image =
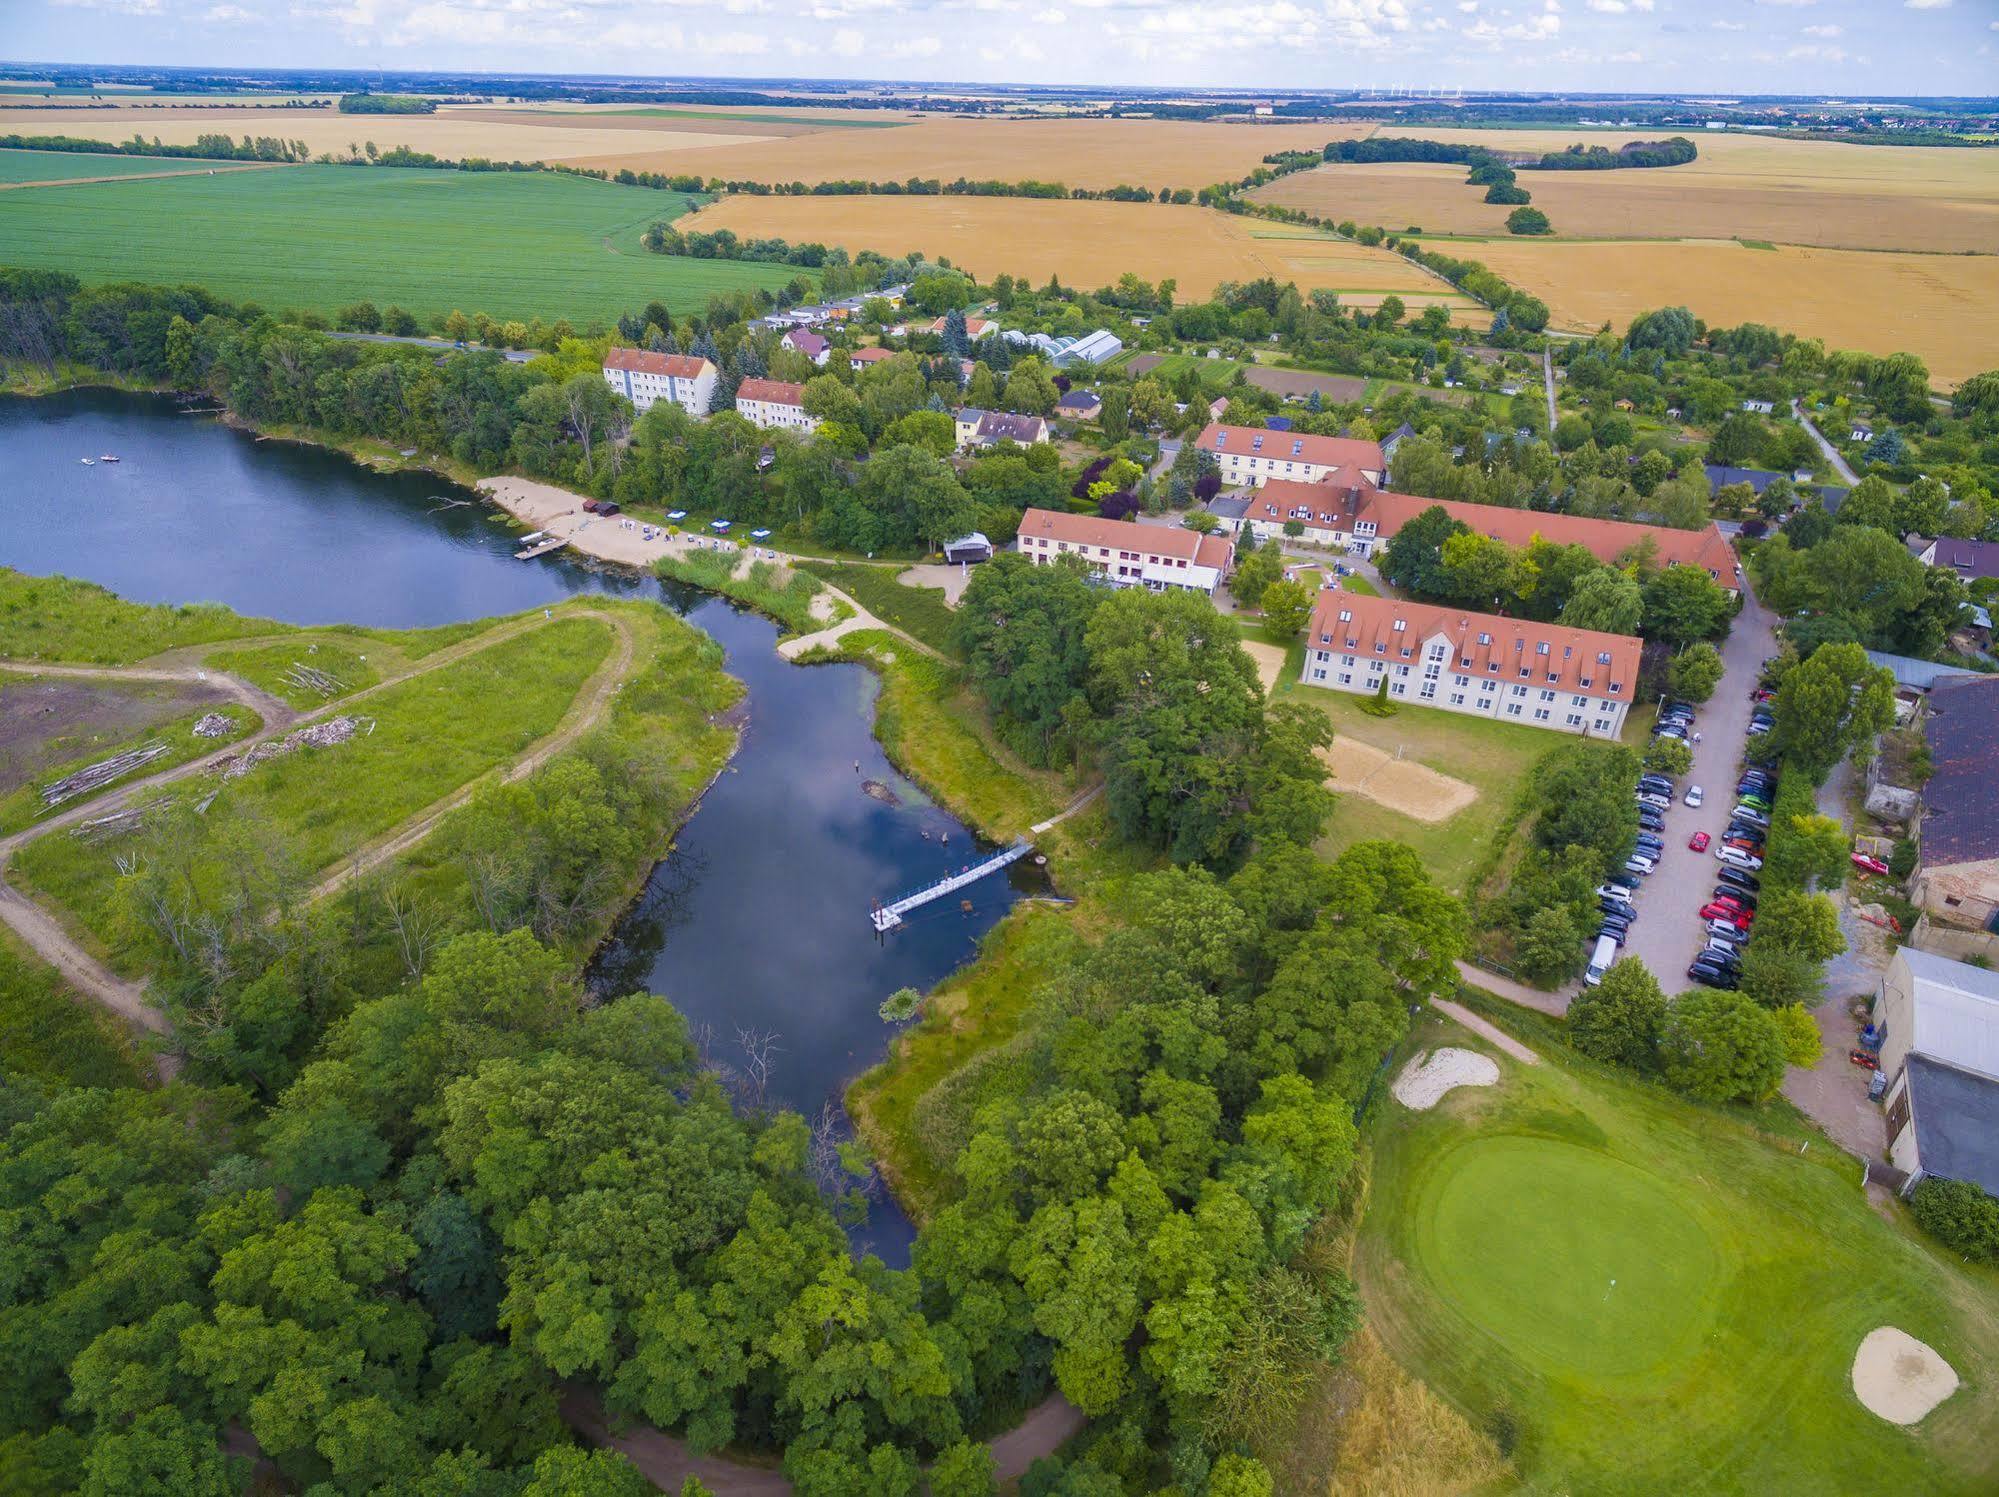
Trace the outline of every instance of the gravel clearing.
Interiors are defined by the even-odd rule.
[[[1873,1414],[1897,1425],[1914,1425],[1955,1392],[1960,1382],[1957,1374],[1934,1349],[1894,1327],[1883,1326],[1870,1332],[1860,1343],[1850,1376],[1857,1399]]]
[[[1420,1053],[1407,1064],[1392,1086],[1392,1095],[1411,1110],[1428,1111],[1451,1091],[1462,1086],[1486,1087],[1495,1084],[1499,1077],[1498,1065],[1490,1058],[1480,1053],[1454,1047],[1444,1047],[1426,1055]]]

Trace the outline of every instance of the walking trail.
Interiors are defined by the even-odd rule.
[[[1794,417],[1817,444],[1823,454],[1844,483],[1850,487],[1858,483],[1859,479],[1837,448],[1827,439],[1803,411],[1799,401],[1794,397],[1791,401],[1791,410]]]
[[[1558,1017],[1565,1015],[1578,989],[1576,983],[1570,983],[1553,992],[1538,989],[1459,960],[1455,965],[1461,980],[1508,1001]]]
[[[1525,1064],[1536,1065],[1541,1062],[1538,1054],[1491,1023],[1451,1000],[1432,999],[1432,1006]]]

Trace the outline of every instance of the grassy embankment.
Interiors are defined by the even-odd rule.
[[[1530,1491],[1795,1491],[1984,1492],[1999,1478],[1999,1452],[1988,1436],[1999,1420],[1999,1273],[1959,1268],[1922,1239],[1898,1210],[1885,1218],[1870,1206],[1846,1157],[1824,1147],[1802,1149],[1783,1116],[1704,1108],[1560,1050],[1551,1024],[1532,1036],[1548,1063],[1525,1068],[1439,1018],[1425,1020],[1415,1040],[1489,1050],[1503,1071],[1496,1089],[1457,1092],[1426,1114],[1385,1103],[1373,1115],[1371,1196],[1355,1257],[1372,1323],[1402,1363],[1508,1446]],[[1935,1347],[1964,1379],[1960,1391],[1919,1425],[1905,1431],[1863,1410],[1848,1381],[1858,1341],[1879,1325],[1895,1325]]]
[[[141,1085],[141,1076],[129,1034],[112,1016],[75,995],[56,972],[28,953],[8,930],[0,926],[0,1071],[44,1083],[106,1088]]]
[[[902,567],[864,564],[810,561],[800,567],[845,592],[876,617],[900,629],[947,656],[959,657],[955,613],[940,588],[908,586],[898,580]]]
[[[99,665],[125,665],[172,649],[285,631],[286,626],[236,614],[216,604],[153,605],[128,602],[98,585],[58,576],[37,577],[0,566],[0,660],[46,660]]]
[[[347,743],[329,749],[298,749],[230,782],[189,832],[196,844],[186,855],[192,880],[212,893],[236,866],[265,855],[302,877],[328,870],[376,836],[520,754],[556,727],[612,645],[611,631],[599,621],[571,617],[525,631],[371,694],[356,704],[356,714],[374,720]],[[15,860],[16,879],[85,930],[118,970],[134,974],[149,965],[149,941],[120,915],[115,843],[92,843],[58,835],[32,842]]]
[[[701,310],[713,294],[780,286],[805,272],[794,266],[650,255],[638,242],[647,225],[688,211],[688,196],[552,173],[503,173],[299,166],[286,169],[193,175],[10,191],[0,222],[0,264],[65,270],[91,283],[130,281],[200,284],[221,297],[331,313],[364,299],[429,318],[457,309],[505,318],[601,322],[657,299],[676,312]],[[108,217],[120,226],[114,235],[99,229]]]
[[[814,617],[814,601],[823,590],[818,580],[802,571],[790,571],[771,561],[753,560],[745,567],[746,552],[728,548],[698,551],[682,556],[664,556],[654,562],[654,574],[666,581],[684,583],[731,598],[777,621],[788,636],[807,635],[851,615],[842,603],[829,599],[833,609],[823,617]]]
[[[492,620],[478,620],[426,629],[403,631],[345,626],[294,629],[283,625],[283,637],[270,642],[223,646],[204,652],[204,665],[239,677],[304,711],[376,685],[385,678],[400,674],[439,649],[471,639],[492,626]],[[329,676],[340,688],[329,693],[301,683],[293,674],[299,666]]]

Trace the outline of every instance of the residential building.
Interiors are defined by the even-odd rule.
[[[968,315],[966,319],[966,335],[969,340],[975,342],[985,338],[998,335],[1001,330],[998,321]],[[946,317],[938,317],[933,322],[920,326],[919,331],[939,336],[944,335],[947,321]]]
[[[1865,424],[1854,424],[1851,428],[1849,434],[1849,440],[1858,443],[1864,443],[1873,441],[1874,433],[1871,427]]]
[[[1916,552],[1917,558],[1927,566],[1944,568],[1953,571],[1963,582],[1999,577],[1999,542],[1944,537],[1928,541],[1924,547]]]
[[[746,378],[740,382],[735,399],[736,412],[761,429],[784,429],[810,433],[820,425],[818,418],[807,414],[802,404],[804,385],[762,378]]]
[[[1058,417],[1083,421],[1094,420],[1102,413],[1102,399],[1094,392],[1081,389],[1073,389],[1062,396],[1056,404],[1055,413]]]
[[[795,329],[786,333],[780,341],[782,347],[805,355],[816,365],[822,367],[828,362],[830,342],[821,334]]]
[[[984,448],[1005,440],[1028,446],[1049,440],[1049,424],[1043,417],[963,408],[954,413],[956,444],[961,449]]]
[[[1768,400],[1746,399],[1741,402],[1740,410],[1750,413],[1768,415],[1774,413],[1774,403]]]
[[[1223,482],[1229,486],[1260,485],[1279,478],[1302,483],[1316,483],[1344,469],[1354,470],[1368,483],[1377,487],[1386,481],[1386,460],[1381,445],[1377,442],[1218,424],[1208,425],[1196,440],[1197,446],[1215,456]]]
[[[1231,542],[1225,537],[1030,507],[1019,522],[1019,552],[1038,565],[1051,565],[1064,555],[1075,555],[1114,586],[1142,586],[1157,592],[1179,587],[1211,596],[1228,572],[1234,554]]]
[[[1390,697],[1437,708],[1575,734],[1618,737],[1635,694],[1642,644],[1636,638],[1328,589],[1320,592],[1309,630],[1301,679],[1305,685],[1372,695],[1386,679]]]
[[[1999,1194],[1999,974],[1904,945],[1895,951],[1881,980],[1873,1020],[1881,1030],[1880,1067],[1889,1084],[1884,1099],[1890,1162],[1906,1176],[1905,1192],[1929,1176],[1968,1181]]]
[[[881,347],[865,347],[853,351],[849,357],[850,368],[856,372],[862,372],[871,367],[894,357],[896,351]]]
[[[1478,533],[1521,548],[1537,537],[1558,545],[1578,544],[1606,563],[1614,563],[1635,546],[1648,543],[1660,565],[1698,565],[1732,594],[1739,590],[1734,553],[1726,537],[1713,523],[1697,531],[1400,494],[1375,487],[1358,468],[1341,468],[1316,483],[1274,479],[1236,498],[1247,500],[1238,513],[1232,499],[1219,498],[1208,507],[1231,532],[1246,529],[1261,538],[1283,533],[1288,521],[1300,522],[1303,540],[1365,557],[1373,555],[1409,521],[1435,506]]]
[[[1392,460],[1396,450],[1404,440],[1419,435],[1409,422],[1405,421],[1381,443],[1384,464]]]
[[[659,353],[635,348],[613,347],[607,351],[602,367],[605,380],[614,391],[626,397],[641,414],[663,399],[681,405],[691,415],[704,418],[709,412],[719,375],[714,363],[696,355]]]
[[[1918,862],[1911,881],[1912,901],[1946,923],[1999,932],[1999,777],[1994,774],[1999,752],[1999,676],[1965,675],[1935,681],[1931,686],[1923,729],[1933,765],[1931,777],[1922,788]]]

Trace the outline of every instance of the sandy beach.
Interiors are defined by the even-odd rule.
[[[505,476],[480,479],[476,487],[525,526],[567,539],[573,550],[606,561],[647,570],[661,556],[685,555],[697,550],[731,546],[735,543],[701,535],[669,536],[655,528],[651,539],[646,539],[646,524],[622,515],[603,517],[583,511],[583,496],[550,485],[517,477]],[[748,541],[747,548],[783,563],[791,559]]]

